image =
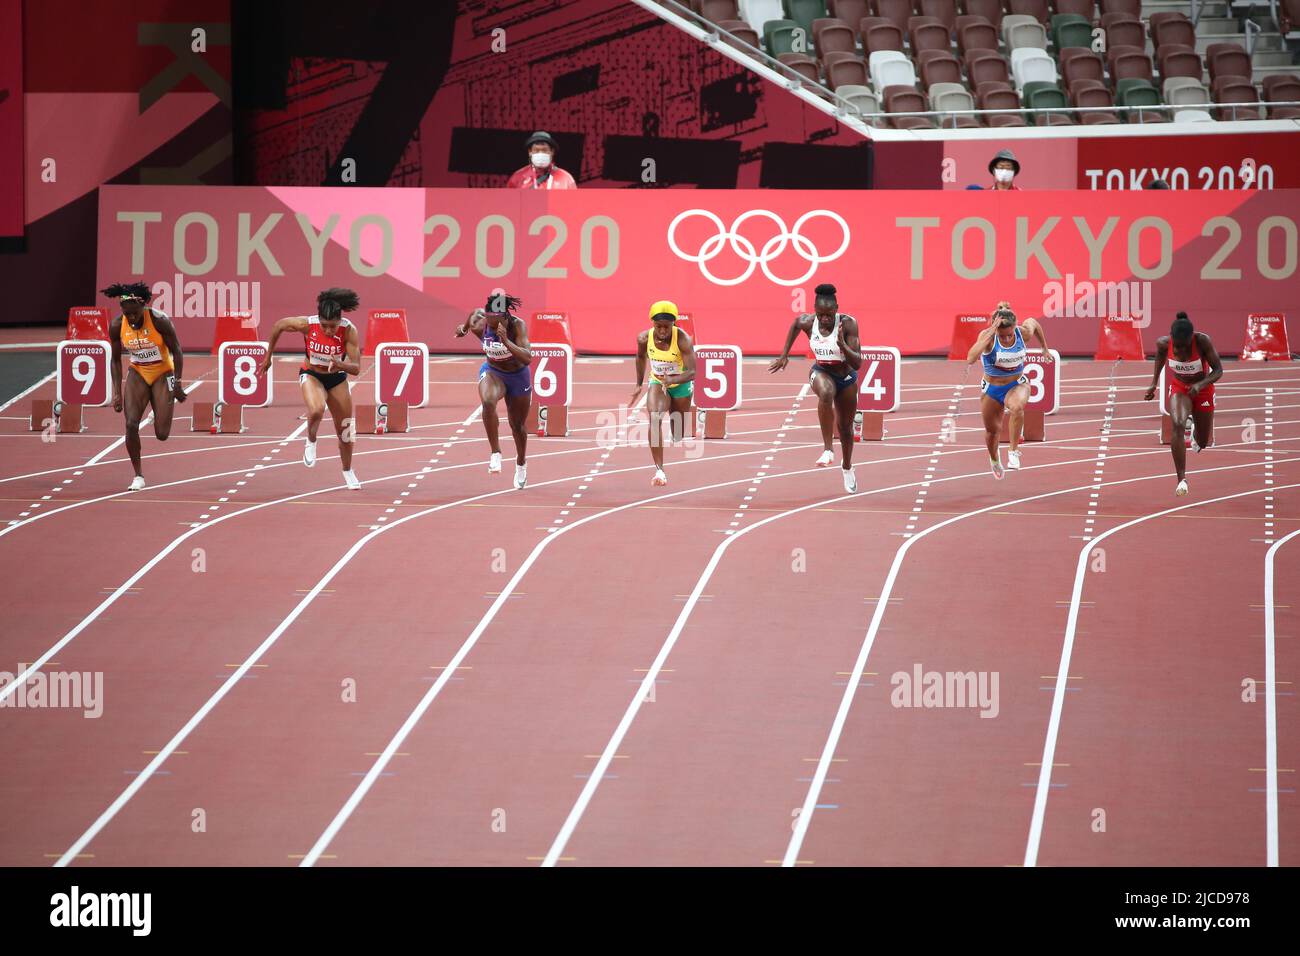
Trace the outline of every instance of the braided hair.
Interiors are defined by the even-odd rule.
[[[484,307],[485,312],[497,314],[508,314],[515,317],[515,310],[522,305],[522,300],[503,291],[498,290],[489,295]]]
[[[135,298],[147,303],[152,299],[153,295],[149,285],[144,282],[139,281],[127,283],[113,283],[100,292],[107,297],[113,299],[130,298]]]
[[[359,298],[357,293],[351,289],[339,287],[334,287],[319,292],[317,299],[317,308],[319,317],[327,321],[338,320],[344,312],[351,312],[359,306]]]

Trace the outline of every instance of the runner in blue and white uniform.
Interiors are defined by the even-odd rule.
[[[515,441],[517,453],[514,486],[520,490],[527,484],[526,453],[527,438],[525,426],[531,403],[531,349],[524,320],[512,313],[522,303],[518,298],[500,292],[490,295],[485,307],[474,311],[454,332],[458,338],[472,331],[481,341],[486,360],[480,368],[478,384],[484,426],[490,446],[489,474],[500,474],[502,458],[498,436],[499,426],[497,403],[504,397],[509,425]]]
[[[1009,448],[1007,467],[1013,469],[1021,468],[1019,445],[1025,406],[1030,394],[1028,380],[1024,373],[1027,350],[1024,338],[1026,332],[1037,339],[1050,362],[1050,355],[1041,324],[1029,317],[1021,326],[1006,301],[1000,303],[991,318],[991,325],[982,331],[968,354],[968,365],[981,358],[983,372],[981,409],[991,470],[996,479],[1004,478],[1004,470],[1000,460],[999,433],[1004,409],[1009,415]]]

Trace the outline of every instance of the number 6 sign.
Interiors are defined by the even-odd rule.
[[[269,371],[265,376],[258,376],[257,370],[268,354],[268,345],[264,342],[223,342],[218,349],[218,401],[224,405],[262,407],[272,404],[273,384],[273,374]]]
[[[572,347],[563,343],[533,343],[531,347],[533,372],[532,380],[533,404],[540,406],[568,406],[572,400],[572,389],[574,353]]]
[[[375,351],[375,399],[377,404],[404,403],[412,408],[421,408],[427,403],[429,390],[428,369],[428,348],[424,343],[402,342],[378,344]]]
[[[109,377],[109,365],[112,345],[106,341],[67,340],[60,342],[57,348],[57,374],[56,390],[57,400],[68,404],[86,406],[101,406],[106,404],[110,399]]]
[[[743,356],[740,348],[732,345],[695,345],[696,369],[696,387],[694,391],[694,401],[696,408],[708,411],[728,411],[739,407],[742,401],[742,380]]]

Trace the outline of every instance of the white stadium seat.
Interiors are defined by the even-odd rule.
[[[1173,119],[1175,123],[1190,123],[1213,122],[1215,121],[1209,112],[1203,110],[1191,108],[1185,108],[1175,112]]]
[[[1017,90],[1023,90],[1024,85],[1029,82],[1058,82],[1055,60],[1043,50],[1031,47],[1012,50],[1010,55],[1012,72]]]
[[[785,19],[781,0],[739,0],[739,11],[743,19],[762,37],[764,23],[770,20],[776,20]]]
[[[912,61],[898,51],[877,51],[871,55],[871,82],[878,96],[883,96],[883,91],[886,87],[896,85],[916,87],[917,79]],[[884,54],[893,54],[885,59]]]

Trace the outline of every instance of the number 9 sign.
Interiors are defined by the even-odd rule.
[[[568,406],[572,400],[572,389],[574,353],[572,347],[563,343],[531,343],[533,404],[547,407]]]
[[[742,379],[743,357],[740,347],[731,345],[695,345],[696,385],[694,391],[694,402],[697,409],[712,411],[727,411],[739,407],[742,401]]]
[[[1028,379],[1030,394],[1025,408],[1040,411],[1044,414],[1054,414],[1060,406],[1060,378],[1059,371],[1060,355],[1055,349],[1051,350],[1051,362],[1039,349],[1027,351],[1023,375]]]
[[[110,398],[109,379],[109,364],[112,345],[106,341],[69,340],[60,342],[57,348],[57,373],[56,391],[58,401],[83,406],[101,406],[106,404]]]
[[[262,407],[272,404],[273,384],[273,370],[262,376],[257,375],[257,370],[268,355],[268,344],[263,342],[223,342],[218,349],[218,401],[226,405],[239,406]]]
[[[428,369],[428,350],[426,344],[410,342],[379,343],[375,351],[375,396],[377,404],[404,403],[413,408],[423,407],[427,403],[429,390]]]

